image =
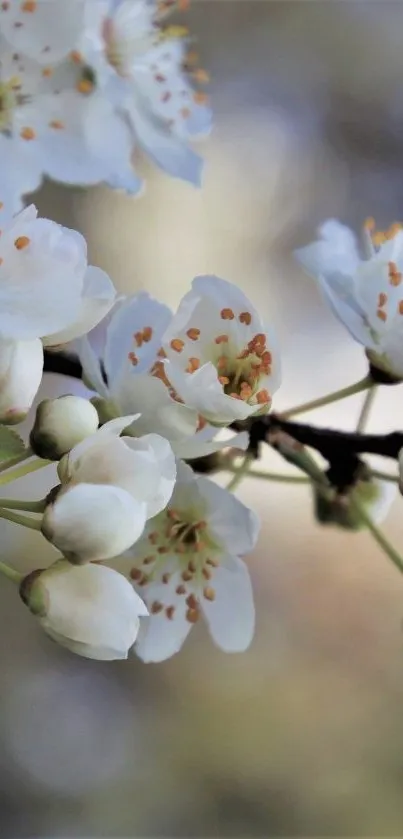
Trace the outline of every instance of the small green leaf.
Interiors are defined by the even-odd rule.
[[[0,463],[12,462],[12,461],[20,459],[26,450],[26,446],[20,436],[13,430],[6,426],[0,425]]]

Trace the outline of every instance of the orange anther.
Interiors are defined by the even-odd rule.
[[[142,571],[138,568],[135,567],[130,570],[130,578],[137,582],[141,579],[142,579],[143,575]]]
[[[203,594],[206,600],[213,601],[215,600],[215,590],[211,587],[205,587],[203,590]]]
[[[139,360],[138,359],[134,352],[129,352],[128,357],[129,360],[133,366],[135,366],[137,365]]]
[[[169,620],[173,620],[175,612],[175,606],[171,605],[166,608],[166,615]]]
[[[179,353],[182,352],[182,351],[184,347],[184,341],[178,338],[176,338],[171,340],[170,345],[171,349]]]
[[[239,320],[241,323],[245,323],[246,325],[250,325],[252,318],[251,314],[248,312],[242,312],[239,316]]]
[[[260,404],[266,404],[270,402],[270,396],[267,390],[265,389],[260,390],[256,395],[256,399],[259,405]]]
[[[143,335],[141,331],[137,331],[139,332],[134,333],[133,337],[136,343],[137,347],[141,347],[143,343]]]
[[[176,590],[176,594],[181,595],[185,595],[186,593],[186,587],[182,584],[181,584],[177,586]]]
[[[387,320],[387,313],[381,309],[379,308],[378,308],[376,313],[378,318],[384,322]]]
[[[196,609],[188,609],[186,613],[186,619],[189,623],[194,624],[199,620],[200,614],[198,610]]]
[[[19,236],[14,242],[14,244],[17,250],[22,250],[29,246],[31,240],[26,236]]]
[[[386,305],[388,298],[386,293],[382,292],[380,292],[378,298],[378,307],[380,308]]]
[[[56,130],[61,130],[65,128],[65,124],[62,121],[58,120],[53,120],[49,123],[49,127],[50,127]]]
[[[200,330],[196,328],[189,328],[186,333],[188,338],[193,341],[196,341],[200,336]]]
[[[167,355],[164,349],[162,348],[160,348],[157,353],[158,358],[164,359],[167,358]]]
[[[28,13],[33,13],[35,12],[37,7],[37,3],[33,0],[24,0],[26,1],[22,3],[21,8],[23,12]]]
[[[88,79],[82,79],[77,82],[76,86],[76,90],[82,94],[86,95],[92,92],[94,86],[92,81]]]
[[[73,63],[78,64],[82,63],[83,62],[83,58],[81,53],[76,50],[74,50],[70,52],[70,58]]]
[[[223,343],[227,343],[229,340],[229,336],[225,334],[224,334],[217,336],[215,339],[215,343],[219,345],[219,344]]]
[[[190,357],[189,360],[188,367],[186,368],[186,372],[192,373],[199,369],[200,365],[200,359],[194,357]]]
[[[160,613],[163,609],[163,604],[162,604],[158,601],[154,601],[151,606],[150,610],[152,614],[156,614]]]
[[[221,310],[220,315],[223,320],[233,320],[235,317],[233,310],[229,308],[225,308]]]
[[[53,69],[50,67],[44,67],[42,70],[42,76],[44,77],[48,77],[52,76],[53,73]]]
[[[20,134],[21,138],[29,141],[34,139],[36,138],[36,134],[34,130],[30,127],[26,126],[21,129]]]
[[[225,386],[230,383],[228,382],[230,381],[228,377],[224,376],[220,376],[219,375],[218,380],[223,386]]]
[[[143,341],[147,343],[152,339],[153,331],[152,327],[148,326],[145,326],[143,330]]]

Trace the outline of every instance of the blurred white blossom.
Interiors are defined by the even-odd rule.
[[[316,278],[329,305],[354,338],[366,348],[368,356],[373,365],[399,379],[403,377],[403,232],[401,224],[393,224],[389,230],[376,232],[373,220],[369,219],[366,224],[362,255],[354,234],[336,220],[328,220],[319,230],[320,240],[295,252],[296,256],[308,273]]]

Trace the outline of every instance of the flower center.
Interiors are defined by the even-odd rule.
[[[209,532],[207,522],[199,516],[197,510],[177,510],[169,508],[153,520],[153,530],[147,535],[148,545],[145,549],[143,557],[131,571],[131,578],[141,587],[153,582],[161,582],[168,587],[175,573],[175,594],[185,599],[187,608],[186,617],[189,622],[193,623],[197,621],[200,613],[199,602],[201,596],[210,601],[215,599],[215,591],[211,584],[214,569],[218,567],[221,550],[219,545]],[[151,613],[156,614],[165,610],[166,616],[170,619],[174,618],[175,606],[171,605],[164,607],[160,601],[154,601],[150,606]]]
[[[378,249],[381,245],[394,238],[399,231],[403,229],[403,224],[399,222],[394,222],[387,230],[377,230],[375,219],[371,217],[364,222],[364,229],[369,236],[374,247]]]

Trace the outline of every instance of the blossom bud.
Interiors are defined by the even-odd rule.
[[[74,567],[62,558],[47,569],[35,571],[28,575],[20,585],[21,598],[35,616],[46,633],[59,644],[84,657],[101,660],[126,659],[139,631],[140,617],[148,615],[146,606],[123,575],[105,566],[91,564],[81,567]]]
[[[335,488],[313,485],[315,515],[318,523],[337,526],[350,531],[358,531],[366,527],[354,502],[363,507],[375,523],[379,523],[384,520],[396,495],[396,485],[389,482],[367,478],[357,480],[354,486],[342,493],[338,492]]]
[[[98,415],[94,406],[87,400],[81,397],[72,395],[67,395],[52,399],[45,399],[38,406],[34,424],[30,437],[30,443],[33,450],[38,456],[47,459],[58,460],[76,445],[96,431],[98,427]]]

